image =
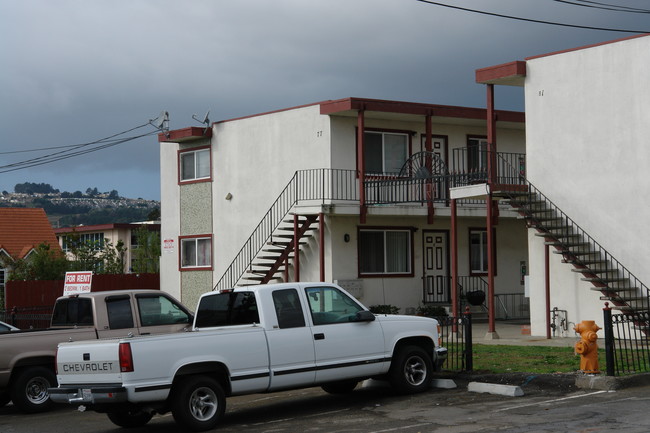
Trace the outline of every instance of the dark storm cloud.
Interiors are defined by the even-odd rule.
[[[484,107],[484,88],[474,83],[474,69],[540,54],[618,38],[627,34],[574,29],[504,19],[448,9],[411,0],[284,0],[162,1],[158,0],[110,1],[0,1],[0,47],[3,57],[3,73],[0,82],[0,152],[82,143],[102,138],[147,122],[164,109],[170,112],[172,129],[198,125],[190,116],[203,114],[210,108],[213,121],[323,100],[353,96]],[[10,190],[19,182],[47,182],[60,189],[79,190],[95,186],[102,190],[116,189],[125,196],[159,198],[158,146],[155,135],[83,156],[29,169],[0,174],[0,190]],[[466,0],[446,3],[511,15],[585,25],[619,28],[650,28],[648,16],[592,9],[546,0],[491,0],[479,2]],[[498,89],[498,108],[523,109],[523,97],[520,89]],[[2,165],[39,155],[26,154],[0,155]],[[645,3],[629,1],[625,5],[642,7]],[[150,126],[136,132],[154,131]]]

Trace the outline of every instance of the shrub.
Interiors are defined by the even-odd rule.
[[[399,312],[400,308],[393,305],[383,304],[379,304],[381,305],[373,305],[369,307],[369,309],[372,313],[377,314],[399,314]]]

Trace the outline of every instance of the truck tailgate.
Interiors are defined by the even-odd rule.
[[[120,383],[122,378],[119,362],[119,339],[109,340],[83,341],[83,344],[67,343],[60,343],[57,355],[57,379],[59,384],[78,384],[88,380],[88,375],[92,373],[93,383]]]

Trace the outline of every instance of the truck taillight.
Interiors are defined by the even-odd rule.
[[[55,352],[55,364],[54,362],[55,370],[55,374],[58,375],[58,361],[57,363],[58,357],[58,352],[59,348],[57,346],[57,350]]]
[[[442,336],[441,331],[442,333],[442,328],[438,323],[437,327],[438,337],[438,346],[442,346]]]
[[[134,370],[133,360],[131,348],[129,343],[119,343],[119,363],[121,372],[133,372]]]

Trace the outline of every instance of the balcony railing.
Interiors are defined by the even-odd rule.
[[[487,182],[489,177],[488,168],[488,159],[490,155],[486,144],[481,146],[458,148],[452,149],[452,156],[450,168],[452,187],[457,187]],[[496,171],[495,179],[497,184],[508,185],[517,185],[525,183],[526,167],[526,155],[522,153],[494,152],[493,164]]]

